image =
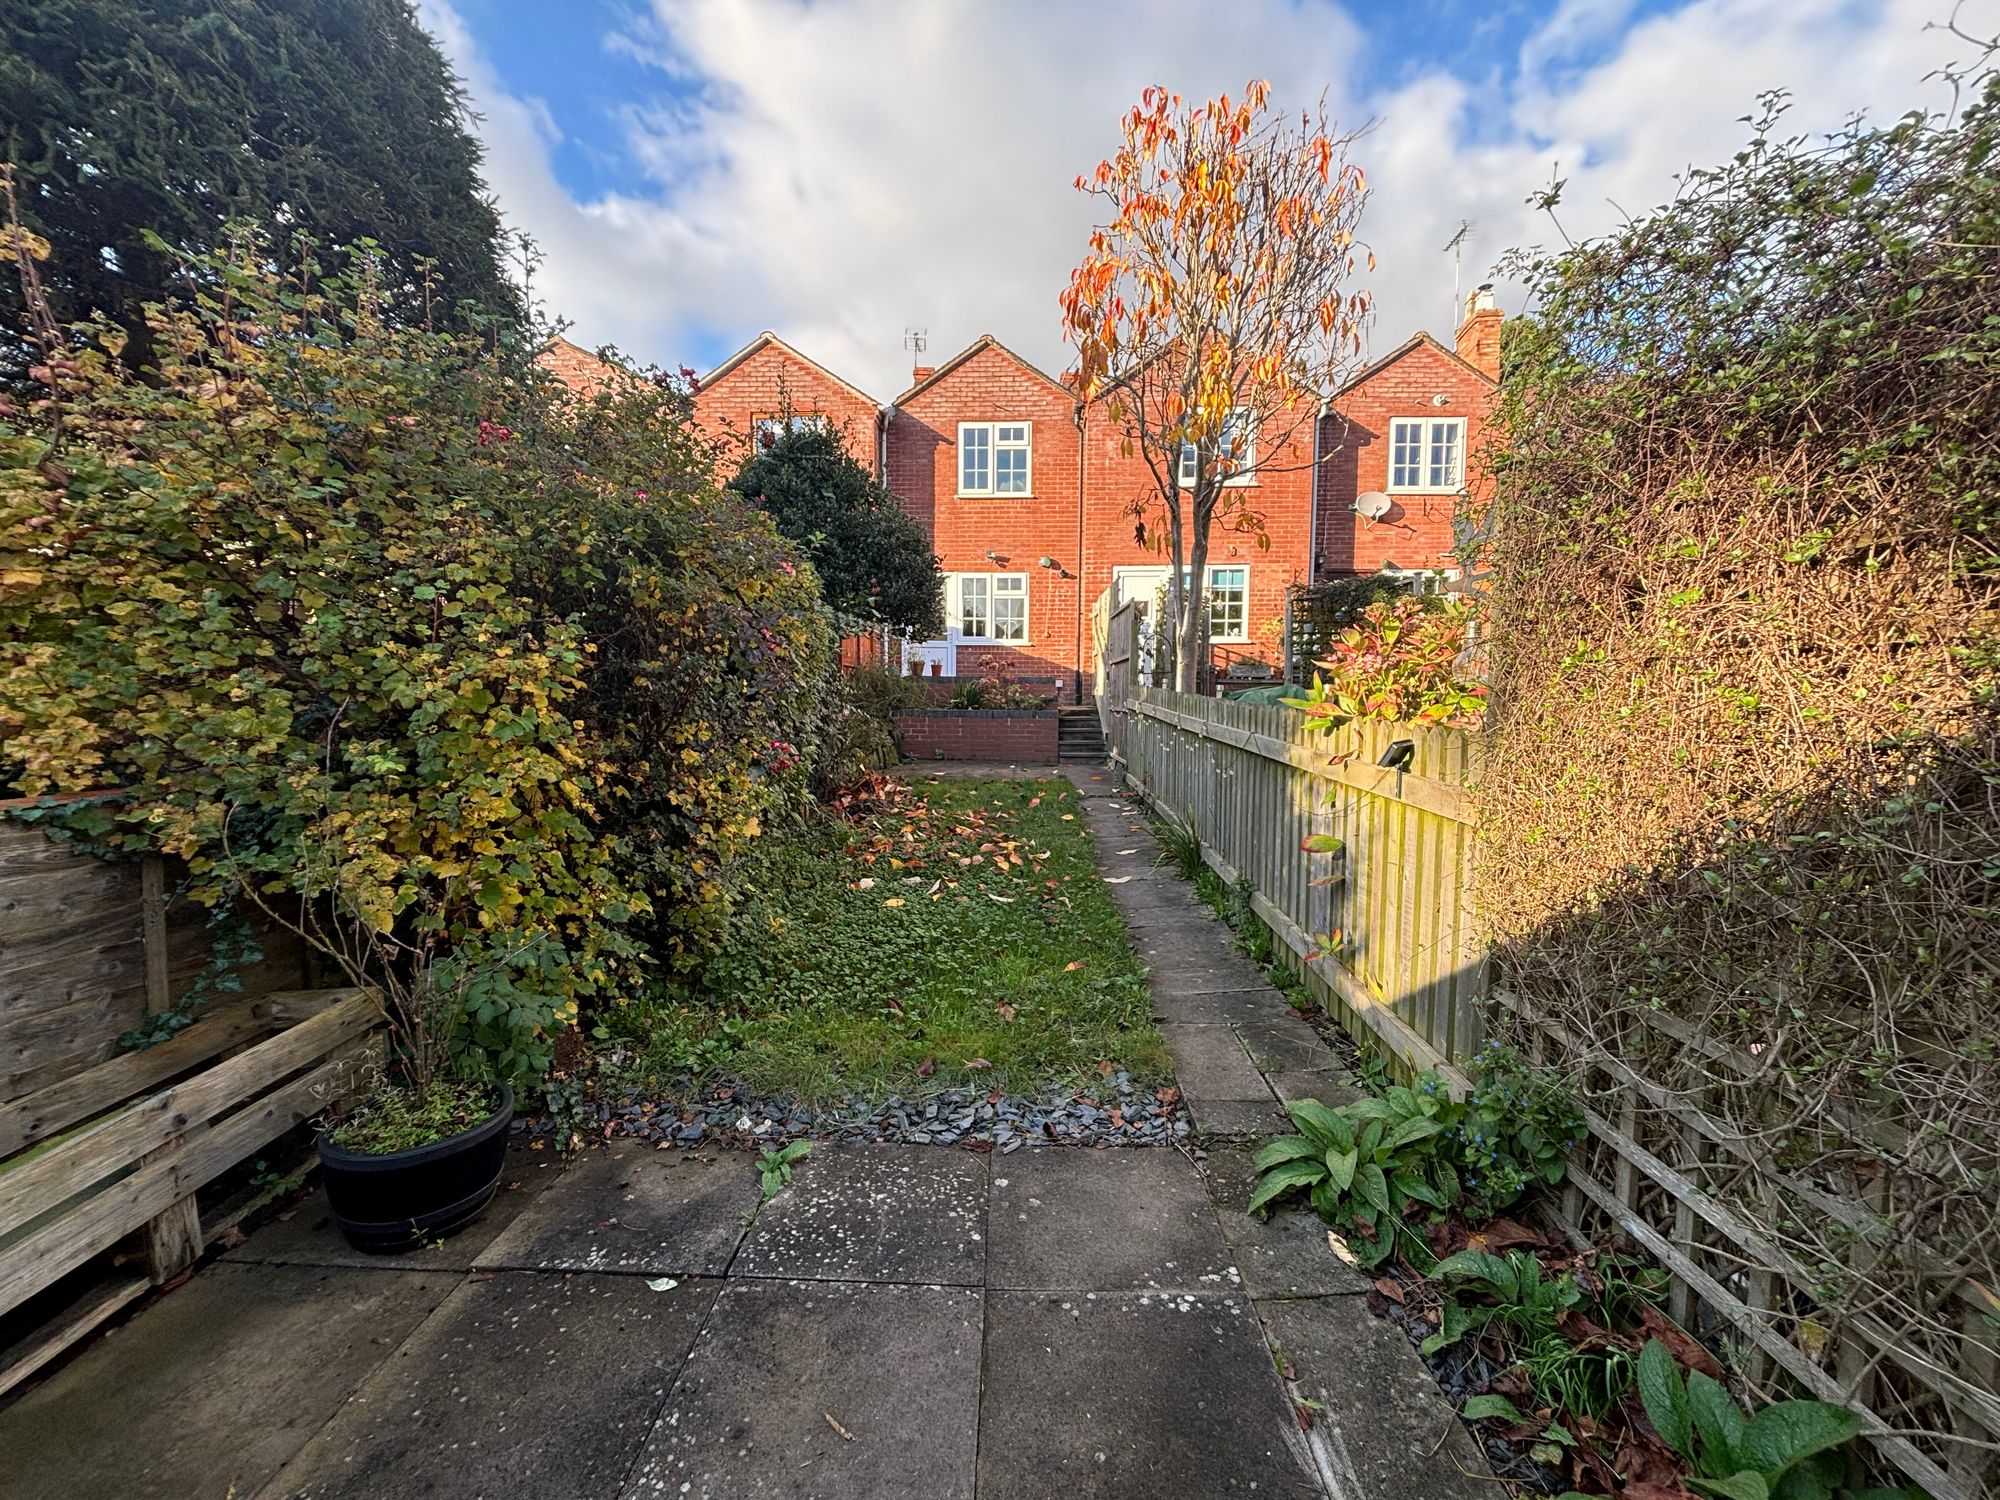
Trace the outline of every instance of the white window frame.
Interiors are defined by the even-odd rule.
[[[1204,594],[1209,612],[1210,640],[1218,644],[1242,644],[1250,641],[1250,567],[1246,564],[1212,564],[1207,567],[1207,583]],[[1220,634],[1215,627],[1216,595],[1216,574],[1226,571],[1242,573],[1241,594],[1241,631],[1231,634]]]
[[[1008,499],[1033,498],[1032,467],[1032,422],[1027,420],[1005,420],[1001,421],[958,424],[957,469],[957,494],[962,497],[1003,498]],[[966,471],[969,433],[977,433],[984,455],[983,482],[969,484]],[[1000,488],[1001,454],[1021,454],[1020,488]]]
[[[1225,423],[1224,439],[1219,449],[1224,456],[1234,458],[1234,449],[1229,437],[1230,426],[1239,425],[1247,430],[1243,461],[1223,481],[1225,486],[1239,487],[1257,484],[1256,463],[1257,426],[1254,409],[1246,407],[1235,407]],[[1178,487],[1185,492],[1194,492],[1198,476],[1198,448],[1196,444],[1183,442],[1179,450]]]
[[[1207,585],[1202,591],[1211,613],[1211,641],[1216,644],[1245,644],[1251,640],[1250,600],[1251,566],[1243,563],[1208,564],[1206,569]],[[1243,628],[1241,634],[1223,635],[1213,633],[1214,578],[1219,571],[1240,569],[1243,575]],[[1120,565],[1113,568],[1114,595],[1121,604],[1135,601],[1143,594],[1149,602],[1163,591],[1170,568],[1157,565]],[[1135,589],[1134,583],[1143,584],[1143,588]]]
[[[1413,595],[1424,596],[1439,595],[1448,592],[1445,585],[1460,578],[1461,570],[1454,567],[1432,568],[1410,568],[1385,566],[1378,570],[1380,575],[1401,582]]]
[[[1029,643],[1029,574],[1021,573],[951,573],[946,576],[946,599],[948,626],[962,642],[1020,647]],[[983,597],[983,629],[977,632],[966,629],[964,583],[975,580]],[[1019,634],[1005,635],[995,633],[999,624],[998,605],[1003,597],[1019,600]]]
[[[1446,417],[1394,417],[1390,422],[1386,489],[1391,493],[1410,494],[1456,494],[1464,489],[1466,466],[1466,418]],[[1416,439],[1416,464],[1418,477],[1428,480],[1436,465],[1440,434],[1450,433],[1453,467],[1448,483],[1403,483],[1398,477],[1399,449],[1404,445],[1403,432],[1412,425],[1420,429]]]
[[[793,432],[815,430],[824,432],[831,431],[831,424],[825,415],[817,413],[794,413],[790,414],[769,414],[753,418],[752,433],[757,452],[767,448],[766,435],[770,434],[771,444]]]

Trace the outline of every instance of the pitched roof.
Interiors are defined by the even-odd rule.
[[[1347,394],[1417,349],[1427,347],[1490,386],[1497,387],[1498,381],[1426,332],[1420,331],[1385,356],[1369,364],[1339,387],[1333,394],[1333,400]]]
[[[893,404],[899,406],[935,386],[978,354],[990,348],[996,351],[1026,371],[1074,401],[1077,394],[1073,388],[1038,368],[1001,343],[992,334],[983,334],[964,350],[940,366],[897,398]]]
[[[699,380],[704,391],[729,374],[766,347],[774,347],[806,366],[816,371],[869,405],[879,406],[877,399],[860,389],[778,337],[767,329],[727,358]]]
[[[553,336],[537,357],[537,361],[571,391],[580,396],[589,397],[615,377],[629,372],[558,334]]]

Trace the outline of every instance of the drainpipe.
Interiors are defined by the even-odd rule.
[[[1074,418],[1079,440],[1078,482],[1076,506],[1077,517],[1075,638],[1074,699],[1080,705],[1083,701],[1083,653],[1085,598],[1087,571],[1084,553],[1085,539],[1085,478],[1087,463],[1085,436],[1085,403],[1080,400],[1075,405]]]
[[[1319,404],[1313,435],[1312,481],[1309,532],[1308,583],[1316,582],[1319,557],[1317,546],[1322,477],[1322,459],[1321,436],[1324,423],[1330,413],[1330,399],[1323,396]]]

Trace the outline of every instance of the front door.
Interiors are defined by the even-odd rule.
[[[907,645],[904,653],[909,675],[956,677],[956,658],[958,630],[949,630],[945,639],[925,642],[912,642]]]

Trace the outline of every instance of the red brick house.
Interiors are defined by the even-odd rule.
[[[716,447],[721,478],[728,478],[760,435],[775,432],[782,423],[823,423],[842,435],[849,452],[880,473],[878,442],[881,403],[766,330],[700,379],[695,419]]]
[[[886,407],[767,331],[702,378],[695,409],[727,469],[730,450],[781,420],[826,422],[844,435],[850,452],[871,466],[929,532],[947,578],[948,639],[912,646],[919,671],[935,661],[946,674],[1056,678],[1069,698],[1090,673],[1090,613],[1097,598],[1150,600],[1165,583],[1166,560],[1136,538],[1135,504],[1155,512],[1153,481],[1140,456],[1123,453],[1123,434],[1102,408],[1080,402],[1072,385],[1035,367],[987,334],[941,366],[914,370],[912,387]],[[1400,574],[1452,572],[1453,518],[1487,483],[1474,465],[1499,371],[1501,315],[1487,288],[1474,293],[1451,348],[1421,332],[1365,368],[1257,456],[1243,507],[1260,519],[1256,530],[1212,532],[1206,588],[1218,659],[1280,662],[1286,593],[1293,585],[1391,569]]]
[[[939,660],[946,675],[1002,674],[1057,679],[1066,692],[1074,690],[1078,664],[1087,653],[1080,559],[1084,501],[1078,402],[1074,390],[985,335],[939,368],[915,371],[917,382],[885,412],[885,482],[930,534],[945,574],[949,639],[915,653],[923,666]]]

